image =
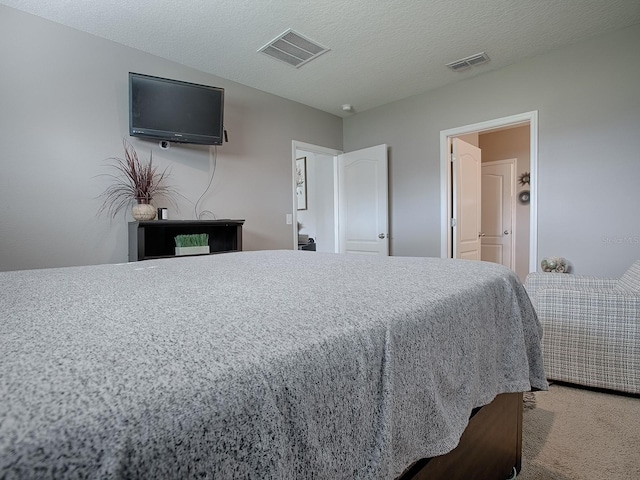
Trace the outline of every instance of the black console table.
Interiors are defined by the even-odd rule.
[[[175,256],[175,236],[187,234],[209,234],[210,254],[242,250],[242,227],[245,220],[226,220],[157,220],[151,221],[129,222],[129,261],[137,261],[151,259],[171,257]]]

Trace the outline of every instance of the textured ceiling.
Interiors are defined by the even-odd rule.
[[[640,23],[640,0],[229,0],[0,0],[4,4],[180,63],[203,71],[341,116],[353,114],[341,111],[341,104],[351,104],[356,113],[507,65],[592,36]],[[298,69],[270,58],[256,51],[289,27],[332,50]],[[460,72],[451,72],[444,64],[484,51],[492,60],[486,64]]]

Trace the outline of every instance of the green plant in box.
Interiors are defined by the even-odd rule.
[[[185,235],[178,235],[174,238],[176,247],[187,247],[208,246],[209,242],[209,238],[208,234],[187,234]]]
[[[177,256],[186,255],[197,255],[208,254],[210,253],[209,240],[208,234],[187,234],[185,235],[178,235],[174,237],[176,246],[175,249],[175,253]]]

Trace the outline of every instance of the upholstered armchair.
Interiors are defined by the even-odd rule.
[[[528,275],[525,285],[543,327],[542,348],[546,374],[549,379],[589,386],[640,394],[640,261],[636,261],[620,279],[607,279],[558,273],[532,273]]]

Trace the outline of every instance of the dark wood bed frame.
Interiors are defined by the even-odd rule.
[[[521,467],[523,402],[523,393],[500,394],[489,404],[474,411],[457,447],[443,456],[420,460],[414,464],[401,476],[399,480],[427,480],[442,479],[453,480],[494,479],[498,480],[512,478],[514,467],[519,474]]]

